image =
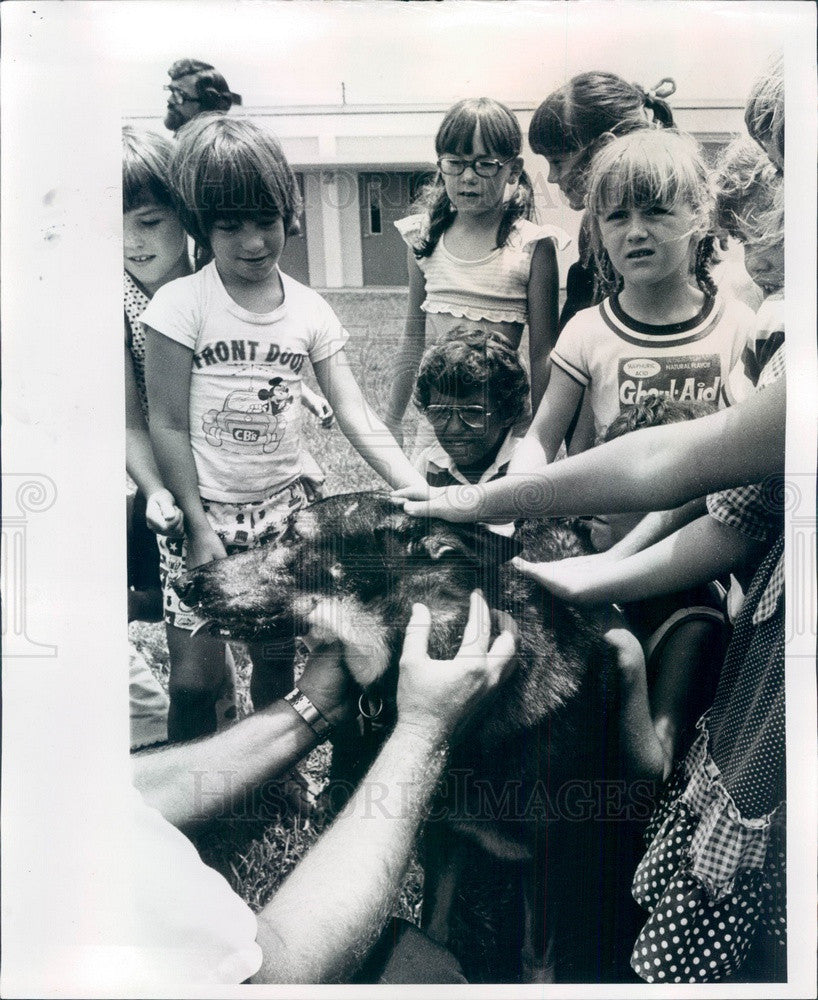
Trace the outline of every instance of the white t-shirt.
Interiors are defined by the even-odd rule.
[[[189,409],[191,442],[202,497],[213,501],[239,503],[261,500],[294,481],[301,473],[301,373],[304,360],[322,361],[344,348],[348,335],[330,306],[316,292],[282,273],[284,301],[274,312],[259,314],[241,307],[229,296],[218,274],[214,261],[194,275],[171,281],[157,291],[141,318],[143,323],[193,351]]]
[[[755,314],[745,305],[736,300],[717,297],[707,299],[698,315],[687,322],[665,326],[641,323],[624,314],[615,296],[576,314],[563,329],[552,353],[552,361],[583,387],[588,387],[596,434],[600,435],[621,411],[651,395],[664,395],[676,400],[709,402],[718,406],[724,403],[724,382],[738,359],[756,322]]]
[[[257,918],[218,872],[204,864],[191,842],[156,810],[147,805],[135,788],[128,786],[125,799],[115,801],[122,820],[114,828],[118,837],[109,844],[109,856],[100,859],[81,845],[67,872],[66,883],[53,886],[57,903],[49,902],[49,913],[67,922],[49,926],[43,940],[15,941],[12,950],[13,983],[5,983],[9,996],[72,996],[93,997],[180,996],[198,988],[203,996],[223,995],[213,990],[244,982],[260,969],[263,956],[257,941]],[[70,908],[59,900],[68,885],[75,894]],[[96,834],[92,839],[97,846],[102,842]]]

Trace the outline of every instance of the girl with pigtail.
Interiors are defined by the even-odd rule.
[[[584,209],[588,170],[594,156],[610,139],[644,127],[667,128],[674,126],[673,114],[667,100],[676,90],[675,81],[665,77],[649,91],[610,72],[592,71],[575,76],[545,99],[533,114],[529,129],[529,143],[534,152],[545,157],[549,166],[548,182],[558,186],[574,211]],[[605,294],[598,282],[593,263],[586,215],[581,225],[579,235],[579,259],[569,268],[566,278],[566,300],[559,319],[560,331],[577,311],[598,303]]]
[[[531,222],[534,194],[521,157],[522,133],[514,113],[502,104],[486,97],[459,101],[446,114],[436,136],[438,174],[421,199],[420,212],[395,223],[408,247],[409,309],[385,422],[401,441],[401,422],[412,391],[429,330],[435,342],[464,321],[490,326],[517,350],[526,324],[529,328],[529,354],[534,408],[546,390],[548,355],[556,339],[558,308],[558,277],[555,240],[568,241],[563,231]]]
[[[607,296],[599,305],[579,312],[565,327],[552,353],[552,372],[546,393],[528,432],[513,459],[510,474],[553,461],[585,394],[592,410],[595,437],[599,437],[621,410],[650,396],[718,404],[724,402],[723,383],[736,362],[755,322],[752,312],[740,302],[719,297],[709,271],[714,250],[712,193],[708,173],[695,140],[673,129],[656,130],[643,128],[612,140],[596,154],[588,176],[586,200],[590,222],[589,234],[600,287]]]

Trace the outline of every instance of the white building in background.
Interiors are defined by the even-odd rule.
[[[392,222],[408,214],[419,186],[434,172],[434,135],[449,105],[340,105],[277,107],[245,107],[241,112],[277,134],[300,182],[304,199],[301,235],[289,238],[282,259],[282,270],[316,288],[393,287],[407,285],[406,248]],[[672,104],[677,126],[695,135],[710,155],[743,128],[743,101],[708,101]],[[566,206],[556,188],[546,183],[547,161],[531,152],[526,143],[522,154],[534,187],[539,221],[560,226],[575,238],[581,217]],[[509,102],[520,121],[525,137],[536,103]],[[126,119],[133,126],[163,131],[162,121],[153,115],[131,114]],[[577,252],[573,243],[561,252],[560,273],[563,279]]]

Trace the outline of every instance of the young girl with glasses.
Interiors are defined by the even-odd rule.
[[[422,200],[424,211],[395,223],[408,247],[409,291],[408,313],[387,415],[387,424],[401,441],[401,422],[412,392],[419,363],[426,344],[427,327],[435,342],[458,322],[490,323],[517,351],[527,322],[529,329],[529,350],[533,405],[537,405],[546,386],[548,356],[556,337],[558,305],[558,276],[555,239],[568,240],[560,230],[532,223],[533,192],[521,158],[522,136],[516,116],[501,103],[487,98],[461,100],[447,112],[436,135],[438,174]]]

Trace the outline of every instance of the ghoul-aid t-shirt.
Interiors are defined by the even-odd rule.
[[[622,410],[653,395],[666,396],[673,399],[711,403],[716,407],[724,403],[724,382],[739,357],[755,322],[754,313],[741,302],[716,296],[707,298],[700,312],[689,321],[671,325],[655,325],[638,322],[624,313],[615,296],[576,314],[562,331],[552,353],[552,360],[580,385],[588,387],[596,434],[600,435]]]

